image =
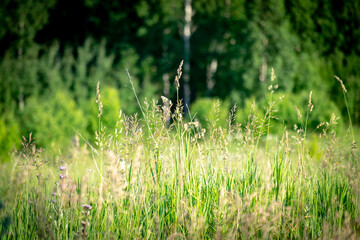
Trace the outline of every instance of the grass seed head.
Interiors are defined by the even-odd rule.
[[[298,106],[295,106],[297,113],[298,119],[301,119],[302,117],[302,115],[300,111],[297,107]]]
[[[175,84],[177,89],[181,88],[180,87],[180,79],[182,74],[182,70],[183,64],[184,61],[182,60],[179,65],[179,66],[177,70],[177,74],[175,78]]]
[[[339,77],[335,75],[335,77],[334,75],[335,79],[337,79],[341,85],[342,88],[345,93],[347,93],[347,91],[343,82]]]
[[[271,82],[273,82],[275,80],[276,76],[273,68],[272,67],[271,74]]]

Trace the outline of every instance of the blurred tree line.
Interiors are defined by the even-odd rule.
[[[104,86],[102,95],[108,103],[108,110],[103,120],[112,125],[121,107],[128,115],[138,111],[125,70],[132,74],[141,99],[165,96],[175,99],[173,81],[177,67],[184,55],[184,47],[185,1],[173,0],[74,0],[3,0],[0,4],[0,152],[4,155],[18,140],[20,135],[32,131],[42,145],[56,149],[67,146],[76,128],[88,138],[97,128],[95,94],[98,80]],[[192,0],[190,74],[191,101],[196,111],[206,113],[216,97],[223,100],[225,108],[234,102],[240,107],[238,119],[244,119],[245,110],[250,108],[250,102],[257,101],[261,112],[267,100],[271,68],[275,69],[278,95],[284,96],[288,103],[281,105],[278,117],[282,122],[293,124],[296,118],[288,113],[294,113],[295,105],[306,108],[308,94],[312,89],[315,103],[313,127],[322,119],[329,119],[332,111],[345,116],[346,110],[340,88],[333,76],[337,75],[344,80],[347,87],[351,114],[355,123],[359,124],[360,99],[360,2],[356,0],[341,1],[329,0]]]

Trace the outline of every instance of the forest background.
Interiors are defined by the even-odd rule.
[[[344,80],[348,93],[350,115],[355,125],[360,123],[360,2],[356,0],[339,1],[331,0],[253,0],[195,0],[191,1],[169,0],[80,0],[76,1],[62,0],[2,0],[0,7],[0,161],[8,160],[8,153],[19,146],[21,136],[32,132],[38,144],[51,152],[65,151],[76,134],[75,129],[91,141],[97,128],[96,84],[101,81],[101,93],[104,106],[103,123],[111,129],[116,122],[121,108],[125,114],[133,114],[139,111],[126,71],[132,75],[141,103],[145,99],[159,99],[161,95],[176,101],[176,92],[173,81],[180,61],[185,58],[185,82],[181,83],[181,97],[185,97],[185,109],[197,114],[201,124],[206,124],[204,116],[211,115],[212,105],[218,100],[221,105],[220,124],[225,121],[228,111],[235,102],[238,107],[236,120],[243,124],[254,102],[258,111],[263,111],[268,102],[270,74],[273,67],[276,75],[275,97],[279,99],[276,125],[284,125],[291,129],[297,122],[296,108],[306,108],[309,94],[311,90],[315,109],[309,119],[309,127],[314,128],[322,121],[328,121],[333,112],[340,116],[339,127],[349,124],[341,88],[334,75]],[[190,3],[190,8],[185,12],[185,5]]]

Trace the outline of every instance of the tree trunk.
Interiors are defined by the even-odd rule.
[[[266,37],[263,40],[264,52],[263,54],[262,65],[261,65],[259,77],[260,83],[264,83],[266,79],[267,70],[268,66],[266,54],[266,50],[268,43],[268,41]]]
[[[183,36],[184,46],[184,73],[183,77],[184,81],[184,109],[185,113],[187,113],[190,106],[191,88],[190,90],[190,47],[191,27],[192,11],[191,0],[185,0],[185,17],[184,32]]]
[[[206,80],[207,86],[207,95],[210,96],[213,89],[215,85],[215,83],[214,74],[216,73],[218,64],[217,58],[213,58],[210,63],[207,67],[207,82]]]
[[[18,47],[18,56],[19,70],[19,74],[20,76],[18,80],[19,82],[19,93],[18,97],[19,105],[19,109],[21,112],[24,108],[24,94],[23,81],[24,70],[23,55],[24,49],[23,44],[23,40],[22,38]],[[20,32],[23,39],[24,32],[24,21],[20,21],[19,26]]]
[[[162,51],[163,65],[162,63],[163,69],[163,73],[162,77],[163,83],[163,94],[166,98],[170,99],[170,83],[168,69],[168,64],[164,64],[169,62],[168,53],[168,40],[167,42],[168,37],[167,36],[169,31],[166,29],[164,29],[163,32],[163,38]],[[170,124],[170,114],[167,114],[166,117],[166,125],[169,126]],[[165,108],[170,110],[171,105],[170,107],[169,101],[165,101],[164,104]]]

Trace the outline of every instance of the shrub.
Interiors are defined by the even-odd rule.
[[[109,130],[113,130],[116,125],[121,107],[119,93],[117,89],[112,87],[107,86],[102,88],[100,85],[100,93],[101,97],[100,100],[103,105],[103,111],[101,117],[101,121],[103,125]],[[96,103],[96,96],[94,96],[83,108],[86,109],[86,117],[89,121],[87,127],[87,131],[93,136],[95,131],[99,129],[99,120],[98,115],[99,111],[98,106]]]
[[[215,125],[216,128],[220,126],[224,127],[227,125],[227,121],[229,113],[230,103],[227,101],[223,101],[217,98],[198,98],[191,106],[191,114],[197,118],[202,126],[204,127]]]
[[[340,116],[340,112],[337,106],[325,95],[314,91],[312,95],[312,102],[314,106],[311,112],[308,106],[309,102],[309,92],[302,91],[304,92],[297,94],[284,93],[286,94],[279,93],[274,95],[278,98],[282,97],[282,100],[277,103],[275,107],[278,111],[276,114],[280,123],[284,123],[292,128],[295,124],[304,126],[307,112],[309,114],[307,126],[309,128],[314,129],[322,122],[326,122],[330,121],[332,115],[334,112],[336,116]],[[297,113],[295,106],[299,109],[302,115],[301,119],[298,118]],[[342,119],[338,120],[339,128],[342,124]]]
[[[238,123],[245,124],[248,120],[249,115],[250,113],[255,116],[256,116],[256,118],[260,120],[263,119],[264,115],[264,110],[263,112],[261,108],[260,110],[260,105],[256,102],[255,98],[249,98],[245,100],[244,107],[238,109],[236,115],[236,120]]]
[[[9,157],[9,152],[14,148],[18,147],[20,144],[20,131],[19,124],[15,119],[14,115],[9,113],[7,114],[3,114],[5,115],[0,118],[0,162],[8,160],[10,156]]]
[[[285,93],[283,92],[275,93],[271,96],[274,103],[272,115],[277,120],[271,120],[271,133],[280,133],[281,129],[280,125],[284,125],[291,129],[296,125],[304,127],[306,119],[306,114],[309,110],[309,115],[307,125],[308,128],[314,129],[322,122],[328,122],[331,118],[331,116],[334,112],[336,116],[340,116],[340,112],[336,104],[326,97],[326,96],[316,92],[312,93],[312,102],[314,106],[312,113],[308,107],[309,99],[309,92],[304,91],[297,94]],[[244,107],[239,109],[237,112],[237,121],[243,124],[248,121],[248,114],[251,112],[256,115],[258,119],[263,119],[269,106],[270,98],[270,94],[267,94],[264,98],[258,101],[257,102],[254,98],[245,100]],[[337,124],[339,129],[342,125],[343,121],[340,117]],[[298,108],[302,116],[299,120],[296,108]],[[254,107],[252,106],[254,102]]]
[[[70,143],[71,137],[76,134],[75,129],[82,133],[87,125],[87,121],[84,117],[82,111],[77,108],[75,102],[69,93],[60,89],[53,95],[49,94],[42,97],[38,97],[34,96],[28,99],[25,106],[24,113],[24,123],[28,132],[33,132],[38,144],[52,150],[67,149]]]

